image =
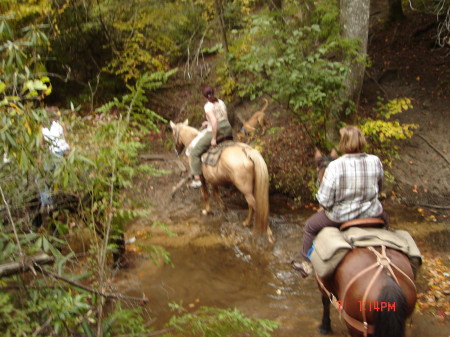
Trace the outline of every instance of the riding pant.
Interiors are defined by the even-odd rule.
[[[328,218],[324,210],[320,210],[309,218],[308,219],[305,224],[303,232],[303,243],[301,253],[304,258],[308,260],[308,251],[312,248],[313,241],[316,236],[320,231],[322,229],[329,226],[338,227],[344,222],[336,222]],[[382,219],[385,223],[385,228],[388,229],[389,227],[389,221],[387,213],[384,210],[380,215],[376,217]]]
[[[194,148],[192,148],[189,157],[190,157],[191,175],[201,175],[202,171],[201,170],[201,155],[208,150],[211,145],[212,136],[212,132],[208,131],[201,139],[200,138]],[[228,120],[223,120],[219,122],[218,121],[216,138],[219,139],[219,138],[230,137],[232,136],[232,128]]]

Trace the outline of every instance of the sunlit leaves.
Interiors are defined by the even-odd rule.
[[[386,102],[380,101],[377,108],[375,111],[377,119],[371,118],[366,118],[360,122],[360,127],[363,133],[369,138],[370,147],[370,152],[374,153],[380,156],[387,169],[391,167],[394,160],[398,158],[398,152],[397,147],[394,141],[407,139],[412,137],[414,130],[419,126],[416,124],[402,123],[399,121],[392,118],[395,115],[412,108],[411,100],[408,98],[398,98]]]

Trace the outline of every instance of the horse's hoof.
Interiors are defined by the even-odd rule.
[[[203,209],[202,212],[203,215],[207,215],[208,213],[206,209]]]
[[[332,333],[331,328],[324,328],[321,326],[320,325],[319,330],[320,334],[329,335]]]
[[[268,240],[270,244],[274,244],[274,241],[273,234],[270,228],[268,226],[267,233]]]

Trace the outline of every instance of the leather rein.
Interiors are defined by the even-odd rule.
[[[362,310],[363,321],[360,321],[350,316],[344,309],[346,294],[355,281],[371,270],[376,269],[374,274],[369,283],[363,295],[362,303],[366,303],[367,297],[375,281],[383,270],[387,271],[388,276],[392,277],[399,286],[399,282],[395,274],[393,268],[398,271],[408,279],[415,289],[416,287],[413,281],[410,277],[394,264],[391,261],[386,254],[386,247],[381,245],[381,253],[377,251],[374,247],[368,247],[366,248],[375,255],[377,259],[375,263],[362,270],[353,277],[347,285],[345,289],[341,300],[339,302],[335,295],[328,291],[316,273],[316,279],[320,287],[327,296],[332,304],[340,312],[340,317],[354,329],[362,333],[366,337],[374,332],[374,324],[367,324],[367,318],[364,310]]]

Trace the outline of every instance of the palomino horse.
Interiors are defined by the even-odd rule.
[[[211,184],[213,195],[223,207],[223,203],[218,192],[218,186],[226,185],[231,183],[244,195],[249,207],[248,215],[242,225],[247,226],[251,223],[254,213],[254,230],[259,233],[266,233],[270,242],[273,242],[272,233],[268,225],[269,203],[269,180],[267,166],[262,156],[258,151],[243,143],[234,143],[233,145],[225,147],[216,166],[202,164],[202,186],[201,190],[205,205],[204,213],[209,213],[211,209],[209,198],[208,189],[206,183]],[[172,129],[176,148],[178,153],[188,146],[198,134],[198,130],[188,125],[188,119],[181,123],[174,124],[171,120],[170,125]]]
[[[403,337],[405,332],[405,320],[412,314],[416,301],[416,290],[414,282],[414,274],[408,257],[400,251],[383,247],[354,248],[346,255],[335,270],[334,274],[324,280],[316,276],[317,282],[322,293],[323,315],[320,327],[320,333],[327,334],[331,332],[330,309],[330,302],[336,307],[347,326],[351,336]],[[323,172],[330,161],[337,157],[337,153],[332,153],[331,157],[324,157],[316,150],[315,160],[318,165],[318,175],[321,179]],[[370,219],[358,219],[359,225],[363,226],[371,222],[378,222],[376,218]],[[342,230],[347,227],[348,222],[340,226]]]

